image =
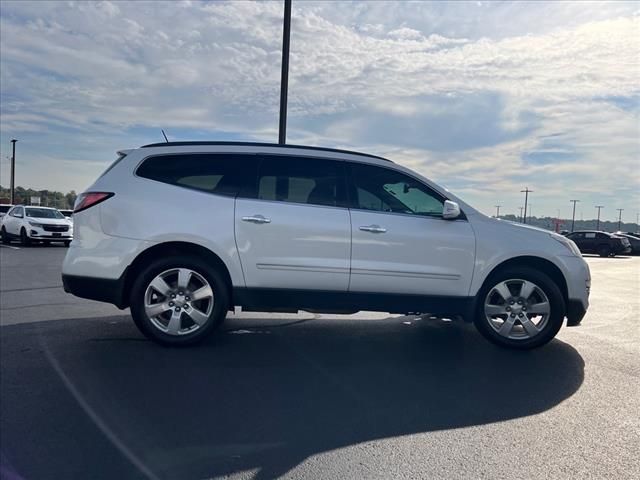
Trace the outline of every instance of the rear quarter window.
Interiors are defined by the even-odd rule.
[[[234,154],[177,154],[156,156],[145,159],[136,172],[137,176],[168,184],[220,195],[234,196],[255,182],[257,162],[255,156]]]

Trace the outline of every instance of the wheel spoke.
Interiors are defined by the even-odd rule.
[[[191,295],[191,297],[192,301],[196,301],[205,299],[213,297],[213,292],[210,286],[206,285],[194,291]]]
[[[524,298],[525,300],[529,298],[533,292],[535,288],[535,284],[531,283],[533,282],[524,281],[522,284],[520,291],[520,297]]]
[[[506,305],[497,305],[485,304],[485,313],[490,317],[497,316],[495,315],[507,314],[506,309]]]
[[[159,276],[158,276],[151,282],[150,286],[160,293],[164,296],[167,296],[170,290],[170,288],[168,284]]]
[[[178,287],[185,289],[186,289],[190,281],[192,274],[191,270],[185,269],[179,269],[178,272]]]
[[[542,315],[551,313],[550,312],[550,306],[548,302],[540,302],[542,303],[533,304],[528,307],[528,312],[526,313],[535,314],[542,314]]]
[[[524,316],[519,319],[524,329],[528,335],[529,337],[533,337],[539,333],[539,331],[535,324],[526,316]]]
[[[157,316],[172,308],[166,303],[159,303],[151,305],[145,305],[145,311],[148,317],[152,318]]]
[[[506,283],[505,282],[501,282],[501,283],[495,286],[494,289],[505,301],[512,297],[511,293]]]
[[[499,328],[498,333],[503,336],[505,337],[509,337],[515,323],[515,318],[510,316],[504,321],[504,322],[502,326]]]
[[[176,311],[174,310],[172,314],[171,318],[167,326],[168,333],[173,334],[178,334],[181,329],[182,324],[181,323],[181,317],[182,311]]]
[[[188,310],[190,311],[185,311],[185,312],[193,321],[195,323],[201,326],[207,321],[209,317],[206,314],[195,308],[192,308]]]

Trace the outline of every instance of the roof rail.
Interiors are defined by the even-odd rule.
[[[269,147],[292,148],[297,149],[314,150],[327,152],[340,153],[362,156],[394,163],[391,160],[375,155],[347,150],[323,147],[285,144],[279,144],[255,142],[212,141],[178,141],[176,142],[168,142],[156,143],[144,145],[139,148],[163,147],[180,146],[246,146]]]

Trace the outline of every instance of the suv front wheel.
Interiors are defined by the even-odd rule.
[[[556,283],[543,273],[533,269],[523,267],[506,269],[490,277],[478,295],[475,325],[482,335],[492,342],[502,346],[518,349],[529,349],[541,346],[553,339],[561,327],[565,316],[565,304],[562,293]]]
[[[189,256],[176,256],[154,261],[139,274],[133,285],[130,302],[132,316],[137,326],[148,338],[165,345],[183,345],[196,343],[214,331],[223,321],[227,313],[229,302],[229,289],[222,277],[216,269],[208,265],[201,259]]]

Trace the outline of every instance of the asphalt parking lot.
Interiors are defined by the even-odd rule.
[[[149,342],[137,332],[126,311],[63,294],[59,267],[66,250],[62,247],[7,248],[0,246],[0,477],[9,479],[114,478],[383,478],[559,478],[640,478],[640,315],[640,257],[588,258],[593,277],[591,307],[580,327],[563,328],[554,342],[530,353],[502,350],[483,340],[472,326],[446,321],[363,313],[342,318],[307,314],[231,316],[218,336],[192,349],[165,349]]]

